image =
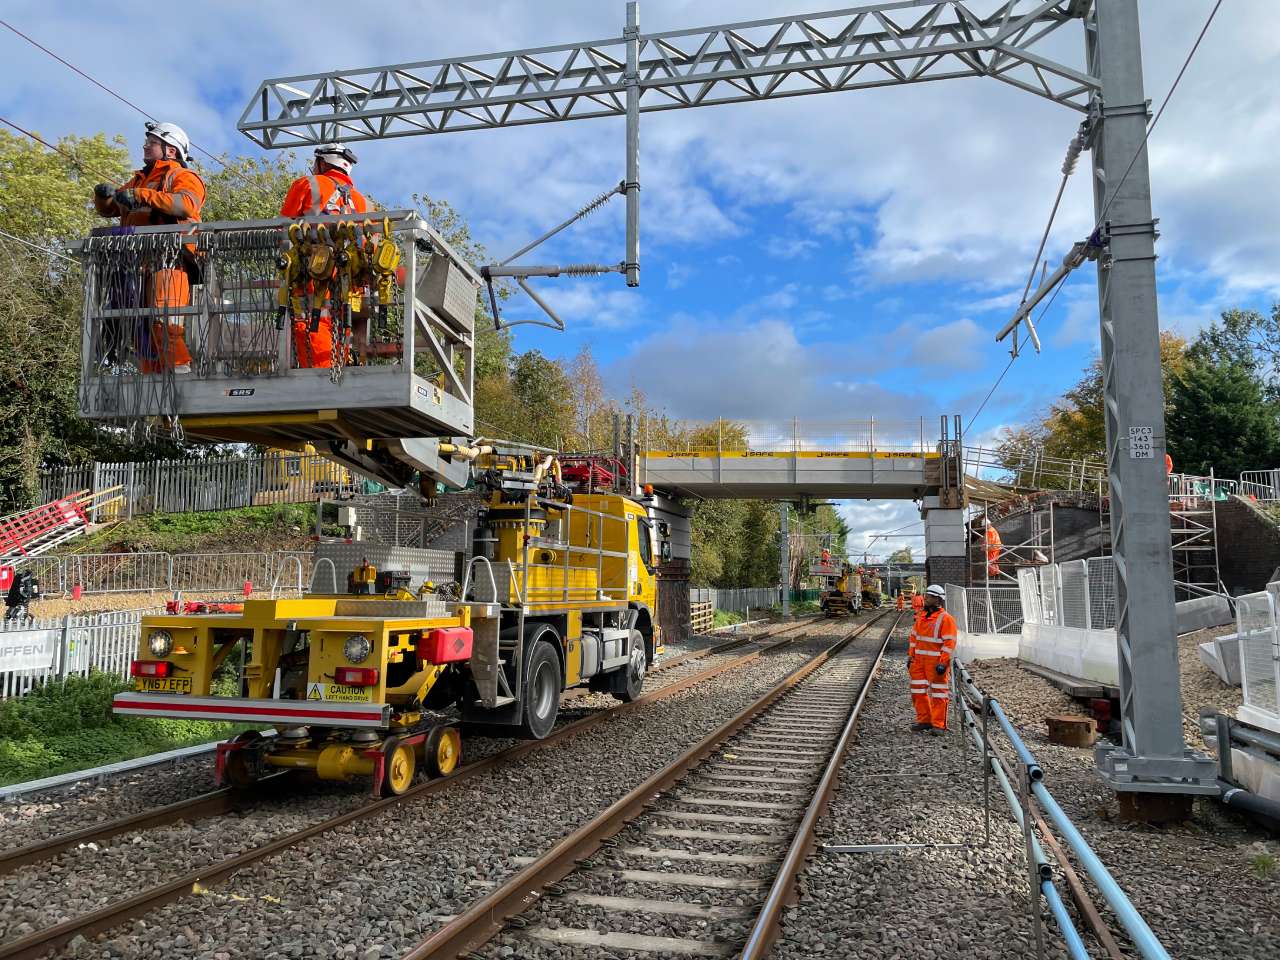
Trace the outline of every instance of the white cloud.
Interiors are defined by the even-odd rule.
[[[812,252],[820,247],[819,243],[812,239],[792,236],[786,237],[772,235],[766,240],[765,251],[769,256],[780,259],[788,260],[808,257]]]
[[[850,555],[859,560],[865,551],[870,554],[871,559],[883,558],[903,546],[910,546],[916,559],[924,559],[923,525],[920,519],[918,505],[909,501],[840,501],[837,507],[839,513],[851,530],[848,540]]]
[[[621,331],[636,324],[644,312],[644,297],[637,291],[619,287],[623,281],[615,275],[583,280],[531,280],[530,285],[569,327],[577,331]],[[551,322],[539,306],[520,291],[502,306],[504,318],[509,322],[525,320]]]

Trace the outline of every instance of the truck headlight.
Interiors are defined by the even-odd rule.
[[[371,643],[366,636],[359,634],[353,634],[347,638],[344,644],[344,654],[347,660],[353,664],[360,663],[368,657],[371,651]]]
[[[154,630],[148,638],[148,648],[152,656],[159,658],[167,657],[173,648],[173,637],[167,630]]]

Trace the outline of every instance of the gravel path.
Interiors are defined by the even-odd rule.
[[[1197,800],[1191,820],[1176,826],[1158,828],[1119,821],[1115,795],[1097,778],[1091,749],[1050,745],[1045,737],[1043,717],[1052,712],[1043,707],[1062,696],[1044,680],[1001,663],[979,661],[970,667],[976,683],[1001,702],[1046,773],[1046,785],[1174,957],[1184,960],[1270,960],[1280,956],[1280,869],[1265,870],[1266,856],[1280,862],[1280,844],[1212,800]],[[1200,705],[1210,705],[1197,698],[1215,695],[1212,686],[1201,679],[1188,685],[1188,655],[1201,671],[1192,637],[1181,638],[1184,710],[1194,716]]]
[[[61,790],[28,795],[0,804],[0,848],[8,850],[131,814],[183,800],[214,789],[214,753],[206,754],[148,767],[135,772],[113,776],[103,780],[86,780]]]
[[[871,960],[922,960],[926,959],[1023,960],[1034,955],[1022,836],[995,784],[992,792],[991,845],[983,848],[984,822],[981,764],[974,750],[963,751],[954,730],[943,738],[909,731],[913,721],[903,643],[891,649],[865,705],[858,741],[843,765],[839,787],[819,828],[819,843],[851,844],[936,842],[972,844],[964,849],[845,854],[814,853],[802,875],[800,904],[785,911],[782,934],[771,956],[783,960],[820,957]],[[1046,938],[1049,958],[1064,957],[1050,920]]]
[[[63,955],[82,957],[373,957],[399,955],[440,922],[440,916],[456,913],[516,869],[511,856],[535,856],[684,749],[804,661],[848,625],[832,625],[827,639],[794,645],[631,714],[614,718],[551,749],[541,750],[433,796],[407,801],[380,816],[331,831],[281,856],[262,862],[202,895],[176,903],[94,940],[71,945]]]

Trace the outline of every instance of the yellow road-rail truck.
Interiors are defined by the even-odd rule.
[[[646,671],[660,647],[651,521],[643,501],[614,493],[572,494],[561,485],[555,459],[533,452],[488,446],[471,461],[472,473],[487,495],[486,508],[474,526],[471,551],[461,553],[345,542],[319,544],[311,588],[303,597],[247,599],[241,613],[145,616],[133,672],[134,690],[116,695],[114,712],[141,716],[194,718],[275,726],[274,738],[250,732],[218,746],[218,781],[243,785],[274,769],[306,769],[327,780],[371,776],[375,794],[405,792],[419,769],[442,776],[458,766],[462,732],[541,739],[553,730],[563,690],[583,685],[629,702],[640,695]],[[214,695],[215,674],[232,676],[240,687],[235,696]]]

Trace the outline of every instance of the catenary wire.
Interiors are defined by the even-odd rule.
[[[25,245],[31,248],[59,258],[71,263],[76,263],[74,259],[60,252],[53,248],[42,245],[25,238],[12,234],[0,229],[0,236],[17,242]]]
[[[87,167],[71,152],[59,146],[45,140],[37,134],[24,128],[5,117],[0,116],[1,122],[47,148],[65,157],[78,169],[82,172],[109,181],[114,181],[116,177],[105,174],[101,171]]]
[[[0,24],[18,36],[119,101],[153,122],[158,122],[155,117],[141,107],[29,36],[6,21],[0,19]],[[191,147],[203,154],[211,160],[238,177],[248,185],[252,182],[238,170],[194,141],[190,141]]]

